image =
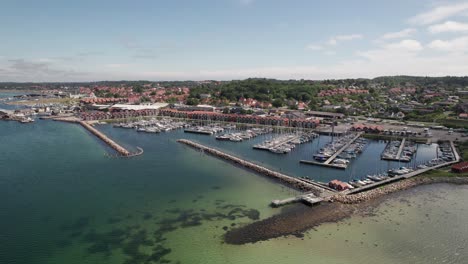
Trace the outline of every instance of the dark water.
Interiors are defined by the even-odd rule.
[[[351,160],[351,163],[346,170],[334,169],[298,163],[301,160],[313,160],[312,156],[326,144],[331,141],[331,137],[327,136],[321,136],[311,142],[299,145],[291,152],[287,154],[276,154],[266,151],[258,150],[254,150],[252,146],[265,140],[275,136],[274,134],[260,136],[250,140],[241,142],[219,141],[212,136],[178,132],[171,132],[170,138],[174,135],[179,138],[184,138],[194,140],[203,144],[217,148],[225,152],[233,154],[285,173],[294,176],[307,176],[313,179],[324,182],[328,182],[334,179],[338,179],[348,181],[354,178],[364,178],[369,174],[383,173],[393,168],[415,166],[423,162],[428,161],[436,157],[436,144],[427,145],[423,144],[419,144],[417,153],[410,163],[387,161],[380,160],[380,156],[385,147],[388,142],[380,141],[370,140],[363,153],[356,158]],[[99,127],[105,133],[117,138],[122,137],[128,137],[137,133],[133,130],[125,129],[114,129],[110,126],[104,125]],[[143,133],[138,133],[139,137],[150,140],[154,138],[155,135]],[[167,138],[167,134],[162,134],[157,137]]]

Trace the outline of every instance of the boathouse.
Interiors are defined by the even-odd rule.
[[[468,161],[464,161],[466,162],[463,162],[456,164],[452,166],[452,171],[458,173],[463,173],[468,172]]]
[[[349,189],[349,185],[348,184],[338,180],[333,180],[329,182],[329,187],[339,191],[343,191]]]

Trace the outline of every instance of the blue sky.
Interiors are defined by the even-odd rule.
[[[175,0],[95,1],[85,0],[75,1],[45,0],[39,1],[3,0],[0,6],[0,81],[81,81],[134,79],[165,80],[241,79],[250,77],[323,79],[334,78],[367,77],[402,74],[431,76],[468,75],[468,1],[376,0],[332,1],[298,0]]]

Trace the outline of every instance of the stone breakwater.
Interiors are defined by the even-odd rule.
[[[364,192],[356,194],[349,195],[341,194],[337,194],[328,198],[328,202],[329,201],[337,202],[345,204],[355,204],[378,198],[386,195],[392,193],[399,191],[408,189],[420,185],[427,184],[440,183],[463,184],[468,184],[468,177],[416,177],[397,182],[378,188],[374,189]]]
[[[322,195],[325,193],[329,194],[329,191],[309,183],[307,183],[299,179],[274,171],[250,162],[244,160],[229,154],[223,152],[194,142],[189,140],[182,139],[178,140],[178,142],[192,147],[203,151],[214,156],[227,160],[240,165],[244,167],[252,170],[258,173],[274,179],[294,188],[303,191],[312,192],[317,196]]]
[[[130,156],[131,154],[130,152],[102,133],[84,121],[79,121],[78,123],[80,124],[89,131],[96,136],[115,150],[121,155],[124,156]]]

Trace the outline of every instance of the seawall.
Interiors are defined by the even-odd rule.
[[[131,154],[130,152],[102,133],[84,121],[79,121],[78,123],[80,124],[86,129],[103,141],[107,144],[112,148],[117,151],[120,155],[125,156],[130,156]]]
[[[317,186],[303,181],[297,178],[293,177],[271,170],[264,167],[223,152],[194,142],[189,140],[179,139],[178,142],[203,151],[207,153],[220,158],[226,160],[233,162],[261,174],[279,181],[289,186],[299,190],[311,192],[318,196],[329,195],[330,191],[324,189]]]

